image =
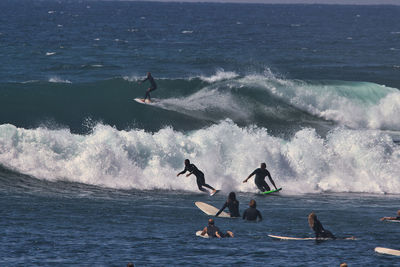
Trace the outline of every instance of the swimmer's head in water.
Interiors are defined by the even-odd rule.
[[[252,200],[250,200],[249,206],[253,208],[256,208],[256,202],[253,198]]]

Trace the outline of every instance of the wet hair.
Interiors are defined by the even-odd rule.
[[[184,160],[185,165],[186,165],[190,164],[190,160],[189,159],[185,159],[185,162]]]
[[[400,210],[398,210],[397,213],[398,216],[400,216]]]
[[[230,192],[228,196],[228,202],[236,201],[236,197],[235,192]]]
[[[261,168],[266,168],[266,163],[261,163]]]
[[[251,199],[249,203],[249,206],[253,208],[256,208],[256,201],[253,199]]]
[[[213,219],[209,219],[208,221],[208,225],[214,225],[214,220]]]
[[[314,226],[315,220],[317,217],[315,213],[313,212],[311,212],[308,216],[308,222],[310,227],[313,228]]]
[[[134,264],[131,262],[130,261],[127,265],[127,267],[134,267]]]

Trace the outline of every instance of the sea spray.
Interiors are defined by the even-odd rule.
[[[51,130],[43,128],[31,129],[24,129],[9,125],[0,125],[0,164],[10,169],[38,178],[52,181],[63,180],[114,188],[125,188],[197,191],[194,177],[176,177],[177,172],[183,170],[183,159],[188,158],[205,173],[207,183],[226,191],[256,192],[256,186],[251,182],[243,184],[243,179],[263,162],[266,162],[277,185],[284,187],[286,193],[295,194],[326,192],[348,192],[397,193],[400,189],[400,149],[387,134],[372,130],[366,131],[351,130],[340,128],[333,130],[325,139],[318,135],[314,129],[304,129],[299,131],[289,140],[271,136],[266,128],[252,127],[239,127],[231,121],[223,121],[210,127],[186,133],[178,132],[169,127],[153,133],[134,129],[127,131],[120,131],[110,126],[98,124],[89,135],[72,134],[67,130]]]

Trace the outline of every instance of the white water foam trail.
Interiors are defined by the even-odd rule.
[[[355,129],[360,128],[390,130],[400,131],[400,90],[372,83],[363,82],[330,81],[315,83],[307,82],[296,80],[288,80],[275,77],[271,72],[267,75],[249,75],[239,80],[240,86],[263,89],[299,109],[305,111],[310,114],[348,126]]]
[[[114,188],[156,189],[198,191],[194,177],[176,176],[183,168],[183,159],[188,158],[205,173],[207,183],[226,192],[232,191],[257,192],[256,188],[252,180],[245,184],[241,182],[261,163],[265,161],[277,185],[285,189],[282,193],[298,194],[324,192],[361,192],[398,194],[400,190],[400,147],[393,142],[389,135],[374,130],[362,131],[337,128],[325,138],[319,137],[313,129],[305,129],[298,132],[288,141],[269,135],[267,129],[251,127],[242,128],[229,121],[223,121],[217,125],[184,134],[168,127],[152,134],[141,130],[120,131],[107,125],[97,125],[89,135],[75,135],[66,130],[52,130],[41,128],[29,130],[5,124],[0,126],[0,165],[34,177],[53,181],[64,180]]]

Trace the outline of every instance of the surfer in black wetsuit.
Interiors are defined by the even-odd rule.
[[[203,188],[203,186],[213,190],[212,194],[216,193],[216,189],[215,189],[211,186],[205,183],[204,173],[199,170],[195,165],[190,163],[189,159],[185,159],[184,163],[185,165],[185,169],[181,172],[176,175],[178,176],[185,173],[186,171],[190,172],[185,176],[188,177],[192,174],[194,174],[196,177],[197,184],[200,191],[207,192],[207,190]]]
[[[225,232],[227,233],[222,233],[219,228],[215,226],[214,221],[213,219],[210,219],[209,218],[207,227],[205,227],[202,231],[201,235],[204,236],[206,233],[210,238],[212,237],[216,237],[220,238],[227,237],[234,237],[234,236],[233,232],[229,231]]]
[[[395,217],[383,217],[380,219],[381,221],[390,220],[399,220],[400,222],[400,210],[397,211],[397,216]]]
[[[313,212],[309,214],[308,219],[309,226],[314,230],[316,238],[329,238],[336,239],[336,237],[329,231],[325,229],[324,228],[321,223],[317,218],[316,214]]]
[[[271,176],[269,171],[266,169],[266,165],[265,163],[261,163],[261,167],[253,171],[243,182],[244,183],[246,183],[253,175],[257,175],[255,177],[255,183],[258,188],[261,192],[270,191],[270,187],[268,185],[265,180],[265,177],[268,176],[270,181],[275,188],[276,190],[277,188]]]
[[[261,213],[256,208],[256,201],[253,199],[252,199],[249,204],[250,207],[248,209],[247,208],[243,214],[243,219],[245,219],[249,221],[256,221],[258,216],[260,222],[262,219]]]
[[[240,217],[239,208],[239,202],[236,198],[236,196],[234,192],[230,192],[230,193],[227,200],[224,204],[222,208],[217,212],[215,216],[217,217],[226,207],[228,207],[230,215],[230,217]]]
[[[154,80],[150,72],[147,72],[147,77],[142,81],[138,83],[140,84],[148,80],[150,82],[150,86],[147,90],[144,99],[142,100],[144,103],[147,98],[151,101],[150,96],[150,92],[151,92],[157,89],[157,85]]]

